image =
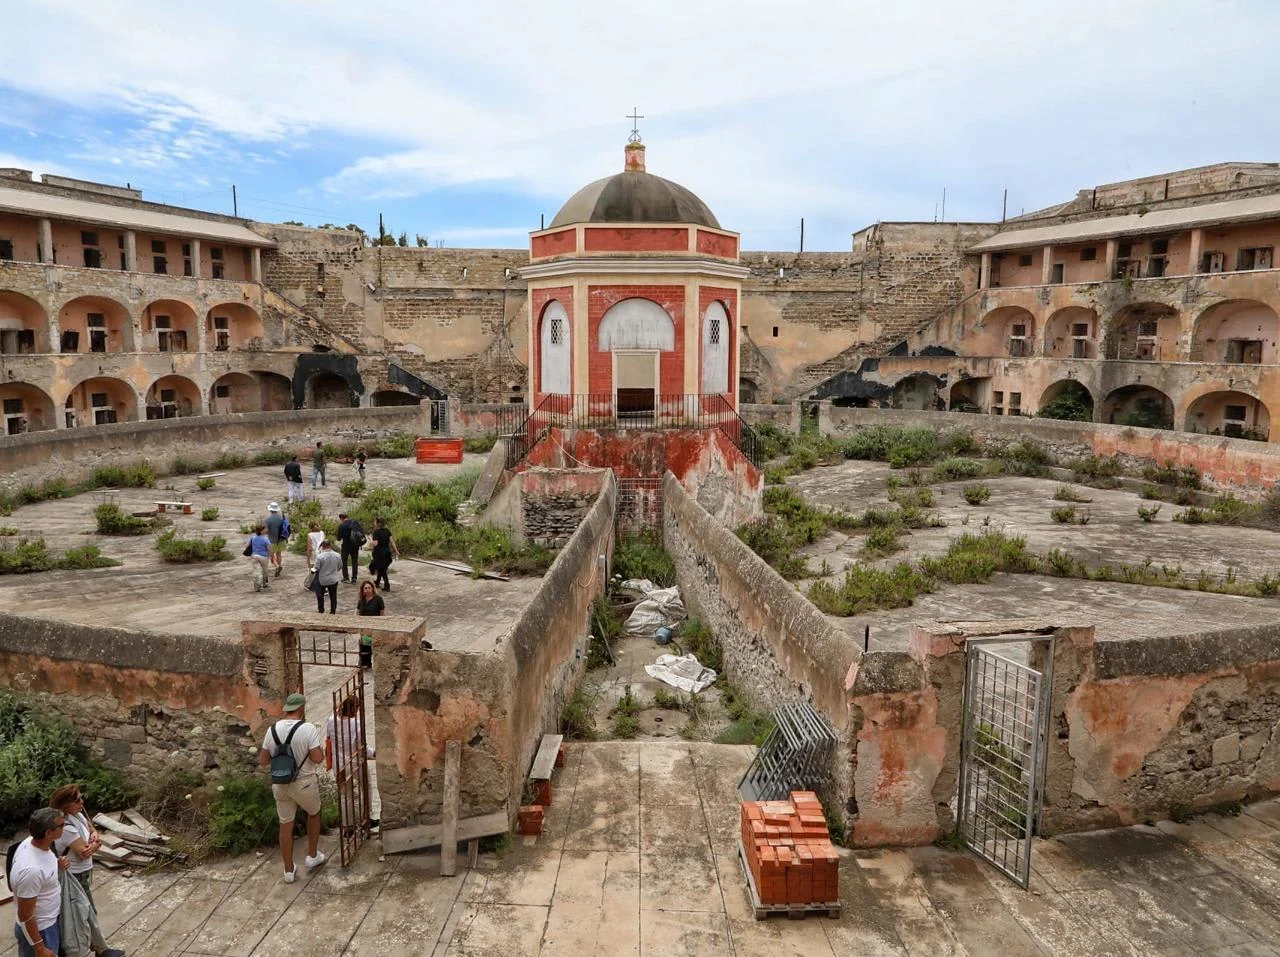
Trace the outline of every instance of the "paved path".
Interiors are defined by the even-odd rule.
[[[1036,842],[1032,890],[1024,893],[970,855],[931,848],[845,853],[842,868],[842,918],[752,920],[735,854],[737,812],[734,787],[752,752],[749,748],[684,742],[606,742],[571,746],[567,766],[557,773],[543,837],[517,840],[503,857],[485,855],[476,871],[441,879],[434,854],[377,860],[377,846],[366,847],[349,872],[328,863],[290,886],[281,882],[278,855],[249,856],[185,872],[133,876],[101,874],[95,890],[112,942],[134,957],[312,955],[623,955],[930,955],[1223,955],[1280,957],[1280,800],[1254,805],[1237,817],[1206,815],[1190,823],[1117,829]],[[3,926],[12,927],[12,904],[0,909]]]

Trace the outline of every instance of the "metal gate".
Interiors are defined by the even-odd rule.
[[[1021,635],[969,640],[966,645],[964,716],[957,815],[959,833],[967,846],[1025,889],[1029,884],[1032,840],[1042,803],[1052,681],[1053,636]],[[1036,643],[1045,643],[1045,671],[1038,671],[1024,660]]]
[[[353,668],[332,694],[332,721],[333,733],[329,747],[337,787],[340,818],[340,850],[341,866],[348,866],[369,835],[370,806],[370,785],[367,762],[367,739],[363,672],[359,665],[358,636],[338,633],[308,633],[305,638],[297,630],[289,629],[282,633],[285,674],[285,693],[304,692],[303,665],[317,665]]]

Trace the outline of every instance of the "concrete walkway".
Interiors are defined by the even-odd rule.
[[[566,767],[557,773],[544,835],[536,839],[517,838],[505,856],[485,855],[476,871],[441,879],[435,854],[378,859],[376,844],[366,847],[348,872],[330,862],[306,876],[299,857],[299,882],[282,884],[278,854],[266,852],[188,871],[127,877],[100,872],[95,890],[111,940],[134,957],[187,954],[250,957],[273,955],[604,955],[974,955],[1223,955],[1280,957],[1280,800],[1254,805],[1237,817],[1206,815],[1190,823],[1118,829],[1036,842],[1032,889],[1025,893],[970,855],[932,848],[845,853],[842,862],[842,918],[753,921],[735,855],[737,812],[735,785],[753,749],[663,740],[572,745]],[[2,926],[12,927],[12,904],[0,908]],[[4,955],[15,951],[6,933]]]

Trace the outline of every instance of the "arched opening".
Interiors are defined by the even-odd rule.
[[[8,382],[0,385],[0,407],[3,419],[3,430],[0,434],[11,435],[56,428],[53,399],[38,387],[26,383]]]
[[[1058,358],[1094,359],[1098,357],[1097,346],[1098,316],[1095,310],[1083,307],[1073,306],[1060,309],[1051,315],[1046,324],[1044,355]]]
[[[1118,388],[1107,395],[1103,403],[1102,422],[1139,427],[1163,429],[1174,429],[1174,406],[1172,400],[1164,393],[1150,386],[1134,384]]]
[[[951,386],[948,407],[950,411],[974,413],[984,413],[990,408],[991,392],[991,379],[987,377],[970,377],[958,381]]]
[[[94,296],[84,296],[73,299],[59,310],[60,353],[114,353],[135,351],[132,320],[127,308],[112,299]]]
[[[210,388],[209,407],[211,414],[255,412],[262,410],[261,397],[261,388],[258,380],[252,375],[237,372],[225,374],[217,379]]]
[[[1229,300],[1214,305],[1203,311],[1195,323],[1190,359],[1201,362],[1244,364],[1275,364],[1277,360],[1277,342],[1280,338],[1280,318],[1270,306],[1254,300]]]
[[[142,338],[144,351],[167,352],[199,351],[197,316],[192,306],[178,300],[159,300],[148,305],[142,312]]]
[[[132,388],[124,381],[109,377],[93,377],[76,385],[67,396],[64,405],[67,428],[108,424],[137,420],[137,398]]]
[[[374,391],[370,397],[370,404],[375,407],[400,406],[416,406],[420,404],[420,398],[407,392],[389,389]]]
[[[1188,408],[1185,424],[1185,431],[1268,441],[1270,428],[1269,411],[1264,403],[1255,397],[1236,391],[1216,391],[1200,396]]]
[[[1053,383],[1043,391],[1039,401],[1036,416],[1043,418],[1074,421],[1094,421],[1094,399],[1088,388],[1072,378]]]
[[[540,321],[539,344],[539,377],[538,390],[545,393],[568,394],[572,393],[571,380],[571,347],[570,324],[565,308],[558,300],[552,300],[544,307]]]
[[[751,379],[744,377],[740,377],[738,386],[740,403],[749,404],[758,403],[760,391],[758,385]]]
[[[305,387],[305,403],[307,408],[351,408],[358,406],[358,398],[345,378],[332,372],[316,372],[307,379]]]
[[[206,320],[206,332],[208,336],[208,347],[214,351],[227,351],[254,347],[263,344],[264,330],[261,318],[253,308],[243,303],[227,303],[213,306],[208,312]]]
[[[986,351],[990,354],[1019,358],[1032,356],[1035,351],[1036,321],[1034,315],[1028,310],[1019,306],[1007,306],[994,309],[985,316],[982,323],[986,331],[985,339],[989,347]]]
[[[612,306],[603,316],[599,327],[598,346],[600,352],[608,352],[616,350],[645,350],[672,351],[675,347],[675,328],[671,317],[666,310],[651,300],[633,298],[623,300]]]
[[[721,301],[713,301],[705,311],[702,324],[702,370],[701,393],[706,394],[722,394],[729,391],[729,364],[732,330],[727,311]]]
[[[1106,359],[1169,361],[1178,359],[1178,341],[1180,333],[1180,318],[1175,308],[1159,303],[1141,302],[1131,304],[1119,310],[1111,321],[1105,335],[1104,354]]]
[[[940,384],[938,379],[932,375],[920,373],[908,376],[894,385],[889,406],[894,409],[913,410],[937,410],[943,407],[942,399],[936,394]]]
[[[16,292],[4,291],[0,293],[0,354],[12,355],[50,352],[48,321],[45,311],[36,301]]]
[[[148,390],[145,401],[145,416],[147,420],[190,416],[203,414],[200,389],[193,381],[181,375],[167,375],[156,380]]]

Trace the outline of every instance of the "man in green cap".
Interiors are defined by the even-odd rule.
[[[318,770],[323,760],[323,751],[319,730],[305,719],[306,698],[300,692],[288,695],[284,705],[284,717],[276,721],[268,730],[259,755],[260,766],[271,769],[272,787],[276,802],[279,820],[279,841],[284,867],[284,881],[291,884],[296,879],[293,852],[295,815],[299,807],[308,815],[307,824],[308,851],[303,863],[310,870],[324,863],[326,855],[317,848],[321,827],[321,804]]]

